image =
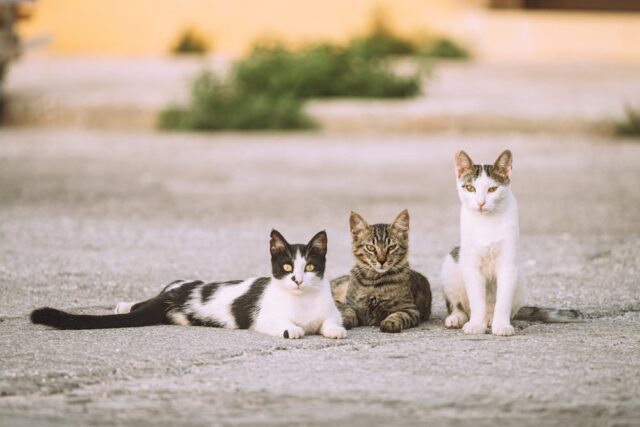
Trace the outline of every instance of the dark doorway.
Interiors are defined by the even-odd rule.
[[[495,8],[517,9],[540,10],[562,10],[587,11],[640,12],[640,0],[491,0],[491,6]]]

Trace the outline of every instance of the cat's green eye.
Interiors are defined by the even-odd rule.
[[[395,244],[393,245],[391,245],[387,247],[388,252],[389,251],[393,251],[394,250],[399,246]]]
[[[469,192],[475,192],[476,190],[474,186],[470,185],[465,185],[464,188]]]
[[[488,190],[489,193],[491,193],[495,192],[498,188],[499,187],[494,186],[492,188],[491,186]]]
[[[283,270],[286,272],[290,272],[294,269],[293,268],[291,264],[284,264],[283,266]]]
[[[305,271],[310,272],[314,271],[315,267],[313,264],[307,264],[305,268]]]
[[[374,252],[375,250],[375,246],[367,244],[366,246],[365,244],[365,248],[369,251]]]

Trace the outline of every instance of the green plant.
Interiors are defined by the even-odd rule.
[[[449,59],[459,59],[464,60],[472,58],[469,50],[454,40],[446,37],[440,37],[433,40],[427,44],[423,51],[423,55],[434,58]]]
[[[370,32],[363,37],[354,38],[348,45],[347,49],[354,55],[365,58],[382,58],[391,56],[416,54],[417,50],[414,43],[395,34],[388,24],[385,16],[382,12],[378,11],[374,16]]]
[[[623,118],[615,122],[614,124],[615,134],[622,136],[640,136],[640,109],[637,109],[629,105],[625,106],[625,113]]]
[[[179,36],[176,42],[171,48],[171,52],[175,54],[205,54],[209,49],[209,43],[193,29],[187,29]]]
[[[404,77],[396,76],[385,61],[362,56],[346,47],[327,44],[321,44],[293,52],[281,46],[257,47],[248,57],[237,64],[234,71],[238,83],[245,92],[269,93],[274,95],[287,93],[300,98],[323,97],[406,97],[418,94],[420,87],[420,75]]]
[[[277,43],[257,45],[248,57],[236,63],[227,79],[223,81],[211,73],[203,73],[193,83],[190,104],[186,106],[171,106],[162,111],[159,117],[159,126],[164,129],[216,130],[223,129],[302,129],[315,126],[303,112],[302,104],[305,99],[316,97],[406,97],[417,94],[420,89],[421,72],[408,76],[396,76],[388,63],[379,56],[372,56],[352,47],[323,44],[307,47],[294,52]]]
[[[313,127],[311,120],[303,113],[301,100],[286,94],[276,97],[256,92],[244,92],[233,82],[223,82],[212,73],[204,72],[194,82],[192,88],[192,96],[190,104],[186,107],[171,106],[161,112],[159,119],[159,126],[163,129],[202,130],[243,129],[247,130],[268,129],[301,129]]]

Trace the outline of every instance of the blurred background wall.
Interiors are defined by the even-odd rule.
[[[215,52],[235,56],[241,55],[259,38],[278,38],[294,44],[321,39],[341,41],[366,31],[376,11],[382,11],[391,27],[400,34],[412,37],[437,33],[454,36],[471,47],[479,59],[495,61],[546,61],[550,60],[640,62],[640,0],[416,0],[103,0],[38,0],[32,19],[23,25],[22,32],[28,37],[50,34],[54,36],[46,48],[50,53],[70,55],[163,55],[184,28],[194,28],[210,42]]]

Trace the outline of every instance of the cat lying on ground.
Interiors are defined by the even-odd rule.
[[[329,283],[324,277],[327,247],[327,237],[324,231],[319,232],[306,244],[289,244],[277,230],[271,232],[270,247],[272,276],[231,281],[206,283],[202,281],[176,281],[166,286],[156,297],[138,303],[118,303],[115,315],[78,315],[46,307],[31,312],[31,322],[61,329],[92,329],[137,327],[164,324],[207,326],[234,329],[249,329],[270,335],[293,339],[301,338],[306,334],[320,334],[329,338],[345,338],[347,334],[340,315],[333,301]]]

